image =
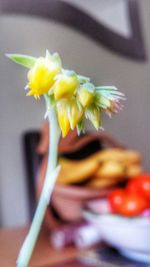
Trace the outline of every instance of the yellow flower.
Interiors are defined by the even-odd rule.
[[[77,99],[74,98],[70,100],[69,103],[68,115],[70,123],[71,129],[74,129],[81,120],[83,116],[83,109],[81,105],[77,100]]]
[[[57,117],[58,119],[59,125],[61,129],[62,133],[62,136],[65,137],[68,133],[70,129],[70,124],[68,116],[68,101],[65,99],[63,99],[59,101],[56,104]]]
[[[84,76],[78,75],[73,71],[66,70],[62,69],[61,64],[60,56],[56,53],[52,55],[46,50],[46,56],[37,58],[31,56],[16,54],[9,54],[7,55],[10,59],[19,64],[25,67],[30,69],[28,73],[28,79],[29,81],[26,87],[29,89],[28,95],[34,95],[35,98],[38,98],[45,93],[45,97],[47,105],[47,115],[51,108],[56,109],[58,122],[62,132],[63,137],[66,136],[70,129],[74,129],[76,126],[79,133],[84,129],[83,121],[84,117],[90,120],[96,129],[99,129],[101,125],[101,112],[103,111],[111,116],[112,113],[117,113],[123,108],[119,100],[125,100],[125,97],[123,93],[119,92],[115,86],[95,86],[91,83],[89,78]]]
[[[48,92],[54,83],[55,81],[55,76],[61,72],[61,63],[58,55],[57,54],[51,55],[48,52],[46,56],[47,57],[38,57],[36,61],[32,68],[29,70],[28,74],[28,78],[29,82],[28,82],[27,86],[30,90],[28,93],[28,95],[34,95],[36,98],[39,97],[44,94],[48,93]]]
[[[89,106],[93,101],[94,97],[94,93],[95,87],[94,88],[93,84],[89,83],[86,83],[79,87],[77,94],[77,97],[79,101],[84,108]]]
[[[64,74],[61,74],[56,77],[56,83],[54,85],[54,94],[55,100],[58,100],[64,98],[69,98],[73,96],[79,85],[79,82],[77,76],[74,72],[70,71],[69,73],[69,71]]]
[[[62,132],[62,136],[65,137],[68,133],[70,129],[74,129],[78,124],[82,120],[84,112],[83,113],[83,108],[79,102],[74,98],[73,98],[69,100],[67,99],[63,99],[56,102],[56,108],[58,121]]]

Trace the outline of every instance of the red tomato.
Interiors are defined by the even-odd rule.
[[[138,215],[148,207],[148,203],[147,203],[146,199],[143,198],[143,197],[136,194],[127,194],[123,201],[123,202],[119,210],[119,214],[126,216],[136,216]]]
[[[140,180],[139,183],[139,192],[148,200],[150,200],[150,174],[144,174]]]
[[[135,179],[132,180],[128,182],[127,187],[127,192],[132,193],[137,193],[139,194],[148,200],[150,200],[150,174],[141,174],[140,176]]]
[[[133,194],[137,193],[138,195],[139,191],[139,182],[140,178],[133,178],[133,179],[128,181],[126,188],[127,193],[132,194]]]
[[[118,213],[125,197],[125,191],[123,189],[117,188],[116,189],[109,193],[108,199],[109,203],[110,206],[112,211],[116,213]]]

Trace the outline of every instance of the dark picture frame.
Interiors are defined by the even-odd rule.
[[[118,53],[123,56],[136,60],[141,61],[146,61],[147,57],[143,35],[141,22],[139,9],[139,5],[138,0],[126,0],[128,8],[128,16],[132,34],[128,37],[123,36],[115,32],[107,27],[87,13],[79,8],[67,2],[56,0],[35,0],[37,1],[26,0],[22,1],[18,0],[0,0],[0,10],[2,14],[19,14],[39,16],[45,18],[51,19],[64,24],[77,30],[78,30],[91,38],[100,44]]]

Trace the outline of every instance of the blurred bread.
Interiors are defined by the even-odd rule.
[[[134,150],[130,150],[115,148],[108,148],[96,153],[91,157],[94,158],[100,162],[109,161],[109,160],[118,161],[122,162],[127,165],[130,164],[140,163],[141,161],[141,157],[140,153]]]
[[[140,174],[142,170],[141,165],[141,157],[140,153],[134,150],[130,150],[117,148],[108,148],[95,153],[87,158],[83,160],[71,160],[60,158],[59,162],[62,167],[56,183],[63,184],[80,184],[86,181],[88,185],[102,186],[114,184],[131,177]],[[97,177],[94,180],[93,177]]]
[[[118,179],[111,179],[111,180],[107,178],[94,177],[93,176],[87,184],[88,187],[100,189],[108,188],[114,186],[118,181]]]
[[[66,162],[63,163],[62,166],[61,170],[57,179],[57,183],[62,184],[74,184],[81,183],[85,181],[94,174],[97,170],[99,166],[99,165],[98,161],[94,160],[91,160],[88,158],[84,160],[70,162],[70,164]]]
[[[119,162],[119,161],[110,160],[105,162],[99,167],[100,168],[96,171],[95,176],[101,178],[102,178],[105,179],[103,178],[112,179],[119,178],[125,176],[125,169],[124,165]]]
[[[137,176],[143,172],[143,170],[142,166],[138,165],[132,165],[128,167],[126,171],[126,174],[127,178],[131,178]]]

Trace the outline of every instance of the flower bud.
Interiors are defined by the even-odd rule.
[[[56,54],[52,55],[48,54],[45,58],[43,57],[39,57],[35,62],[35,63],[28,73],[28,78],[29,82],[28,82],[27,86],[30,90],[28,93],[28,95],[34,95],[35,97],[39,97],[40,95],[48,93],[49,89],[51,88],[55,81],[55,76],[61,72],[61,62],[59,56],[56,57]]]
[[[77,93],[77,97],[79,101],[82,105],[84,108],[89,106],[93,101],[94,96],[94,92],[95,86],[94,88],[93,84],[89,83],[86,83],[82,85],[79,89]]]
[[[68,133],[70,129],[70,124],[68,116],[68,101],[65,99],[58,101],[56,105],[57,115],[58,120],[59,124],[60,127],[62,132],[62,136],[65,137]]]
[[[74,98],[70,100],[69,103],[68,115],[70,123],[71,129],[74,129],[81,120],[83,116],[83,109],[80,103]]]
[[[56,82],[54,86],[54,94],[55,100],[58,100],[64,98],[69,98],[73,96],[75,92],[79,85],[79,82],[77,76],[74,72],[70,71],[70,72],[63,74],[58,75],[58,78],[56,78]]]
[[[89,119],[92,123],[94,127],[98,130],[100,126],[101,122],[101,118],[100,109],[94,105],[93,105],[88,108],[87,109],[85,113],[87,119]]]

